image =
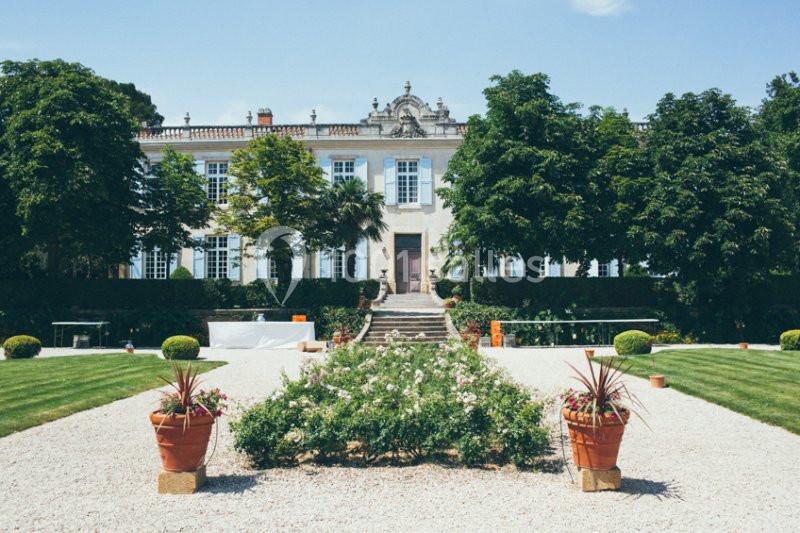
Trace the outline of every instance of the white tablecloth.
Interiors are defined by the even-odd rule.
[[[315,340],[314,322],[256,322],[208,322],[210,348],[262,349],[296,348],[298,342]]]

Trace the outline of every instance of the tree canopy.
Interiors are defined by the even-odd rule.
[[[463,239],[460,246],[466,250],[490,248],[497,254],[532,256],[548,254],[578,261],[586,256],[583,240],[589,220],[594,193],[588,185],[587,175],[591,168],[592,151],[586,123],[578,113],[579,104],[565,104],[549,90],[549,78],[543,74],[526,75],[514,70],[507,76],[493,76],[492,86],[484,90],[488,110],[485,117],[471,116],[463,143],[451,160],[443,180],[452,186],[437,191],[453,214],[456,231]]]
[[[35,61],[24,62],[4,61],[1,66],[0,87],[0,174],[13,195],[21,234],[40,252],[46,254],[48,273],[57,275],[81,262],[98,266],[104,274],[109,266],[127,261],[134,248],[138,201],[137,191],[143,187],[140,165],[141,152],[134,138],[138,128],[126,98],[88,68],[59,60]]]
[[[172,147],[168,146],[162,150],[162,160],[153,166],[147,175],[143,198],[143,215],[137,233],[140,237],[140,243],[147,251],[157,248],[162,252],[170,254],[177,252],[184,247],[191,247],[195,244],[189,230],[207,227],[215,207],[208,199],[204,188],[206,184],[205,177],[195,172],[194,159],[190,154],[177,153]]]

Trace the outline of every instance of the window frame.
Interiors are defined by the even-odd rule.
[[[228,235],[207,235],[205,238],[205,277],[209,279],[227,279],[230,266],[230,259],[228,243]]]
[[[397,159],[395,164],[396,166],[396,187],[397,191],[396,198],[398,205],[419,205],[420,201],[420,174],[419,159]],[[409,170],[413,164],[414,170]]]
[[[164,253],[160,251],[142,252],[142,279],[168,279],[169,273],[170,258]]]
[[[206,197],[217,205],[227,205],[227,197],[229,177],[228,175],[229,165],[229,161],[210,161],[205,163],[206,181]],[[224,168],[224,172],[220,171]]]
[[[332,160],[331,167],[331,180],[334,185],[345,183],[351,181],[356,178],[356,171],[355,158],[340,158]],[[343,167],[337,170],[337,165]],[[345,168],[349,165],[349,169]]]

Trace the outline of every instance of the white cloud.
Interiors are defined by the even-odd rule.
[[[587,15],[600,17],[605,16],[615,16],[631,9],[630,0],[570,0],[573,10]]]
[[[12,51],[16,51],[23,50],[29,47],[26,43],[21,42],[17,41],[0,41],[0,50]]]

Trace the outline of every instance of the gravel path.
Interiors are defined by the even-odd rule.
[[[630,378],[631,388],[648,407],[651,430],[635,419],[626,432],[619,463],[624,479],[621,492],[584,494],[571,484],[568,472],[555,465],[549,472],[525,472],[450,468],[428,465],[400,468],[309,467],[253,471],[231,450],[226,424],[221,425],[219,449],[208,471],[211,478],[204,492],[190,496],[159,496],[154,488],[159,462],[147,413],[157,401],[158,392],[148,392],[0,439],[0,530],[228,530],[245,531],[318,529],[323,530],[627,530],[793,530],[800,519],[796,481],[800,478],[800,437],[669,389],[653,390],[642,380]],[[239,401],[259,400],[278,384],[281,367],[295,375],[302,356],[295,351],[245,352],[216,352],[213,356],[231,363],[203,376],[208,385],[219,386]],[[570,384],[567,360],[581,365],[581,351],[573,349],[486,350],[520,380],[550,394]]]

